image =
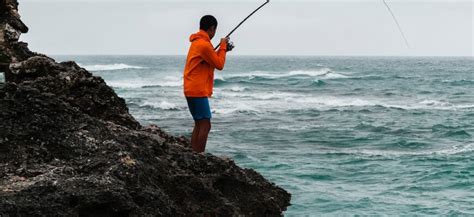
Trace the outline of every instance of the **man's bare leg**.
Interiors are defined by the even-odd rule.
[[[210,132],[211,128],[211,124],[210,120],[199,120],[201,121],[196,121],[198,127],[198,131],[196,147],[195,149],[193,145],[193,150],[199,153],[201,153],[205,151],[206,146],[209,132]]]
[[[199,144],[198,137],[200,129],[200,126],[198,122],[199,121],[195,121],[195,124],[192,135],[191,140],[192,149],[197,152],[199,146],[197,145]]]

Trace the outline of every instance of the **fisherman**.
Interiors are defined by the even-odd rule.
[[[191,45],[188,54],[184,72],[184,94],[187,100],[188,106],[195,123],[191,139],[192,148],[194,152],[204,153],[211,126],[211,119],[212,117],[209,102],[209,98],[213,95],[214,73],[215,69],[223,70],[226,58],[226,52],[231,51],[233,47],[229,42],[229,38],[222,38],[220,41],[220,46],[219,50],[215,51],[213,46],[210,41],[215,35],[218,24],[216,18],[210,15],[206,15],[201,18],[200,23],[200,31],[190,36]]]

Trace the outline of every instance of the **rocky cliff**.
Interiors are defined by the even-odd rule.
[[[290,196],[285,190],[269,182],[254,170],[238,168],[232,160],[225,160],[209,154],[197,154],[191,151],[188,140],[168,135],[155,126],[141,126],[129,113],[125,102],[99,77],[93,75],[73,62],[58,63],[46,56],[29,51],[26,43],[18,41],[20,34],[29,31],[17,12],[18,4],[16,0],[0,0],[0,72],[5,72],[6,84],[0,84],[0,216],[280,216],[289,204]]]

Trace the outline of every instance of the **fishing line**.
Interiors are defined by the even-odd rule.
[[[255,10],[242,21],[226,36],[226,38],[230,37],[238,28],[254,14],[262,8],[267,4],[271,1],[270,0],[266,0],[266,2],[264,3]],[[220,44],[215,48],[217,50],[219,48]]]
[[[395,15],[386,1],[387,0],[383,0],[383,2],[389,11],[393,18],[403,38],[406,44],[407,48],[410,48],[409,42],[408,41]]]

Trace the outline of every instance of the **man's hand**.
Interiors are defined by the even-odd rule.
[[[221,41],[221,43],[224,42],[227,44],[227,52],[229,52],[233,50],[235,46],[234,45],[230,40],[230,38],[228,37],[224,38],[222,38]]]
[[[228,43],[230,39],[228,38],[221,38],[221,44],[224,43],[228,44]]]
[[[232,51],[235,47],[233,43],[234,42],[228,42],[227,47],[227,52],[228,52]]]

